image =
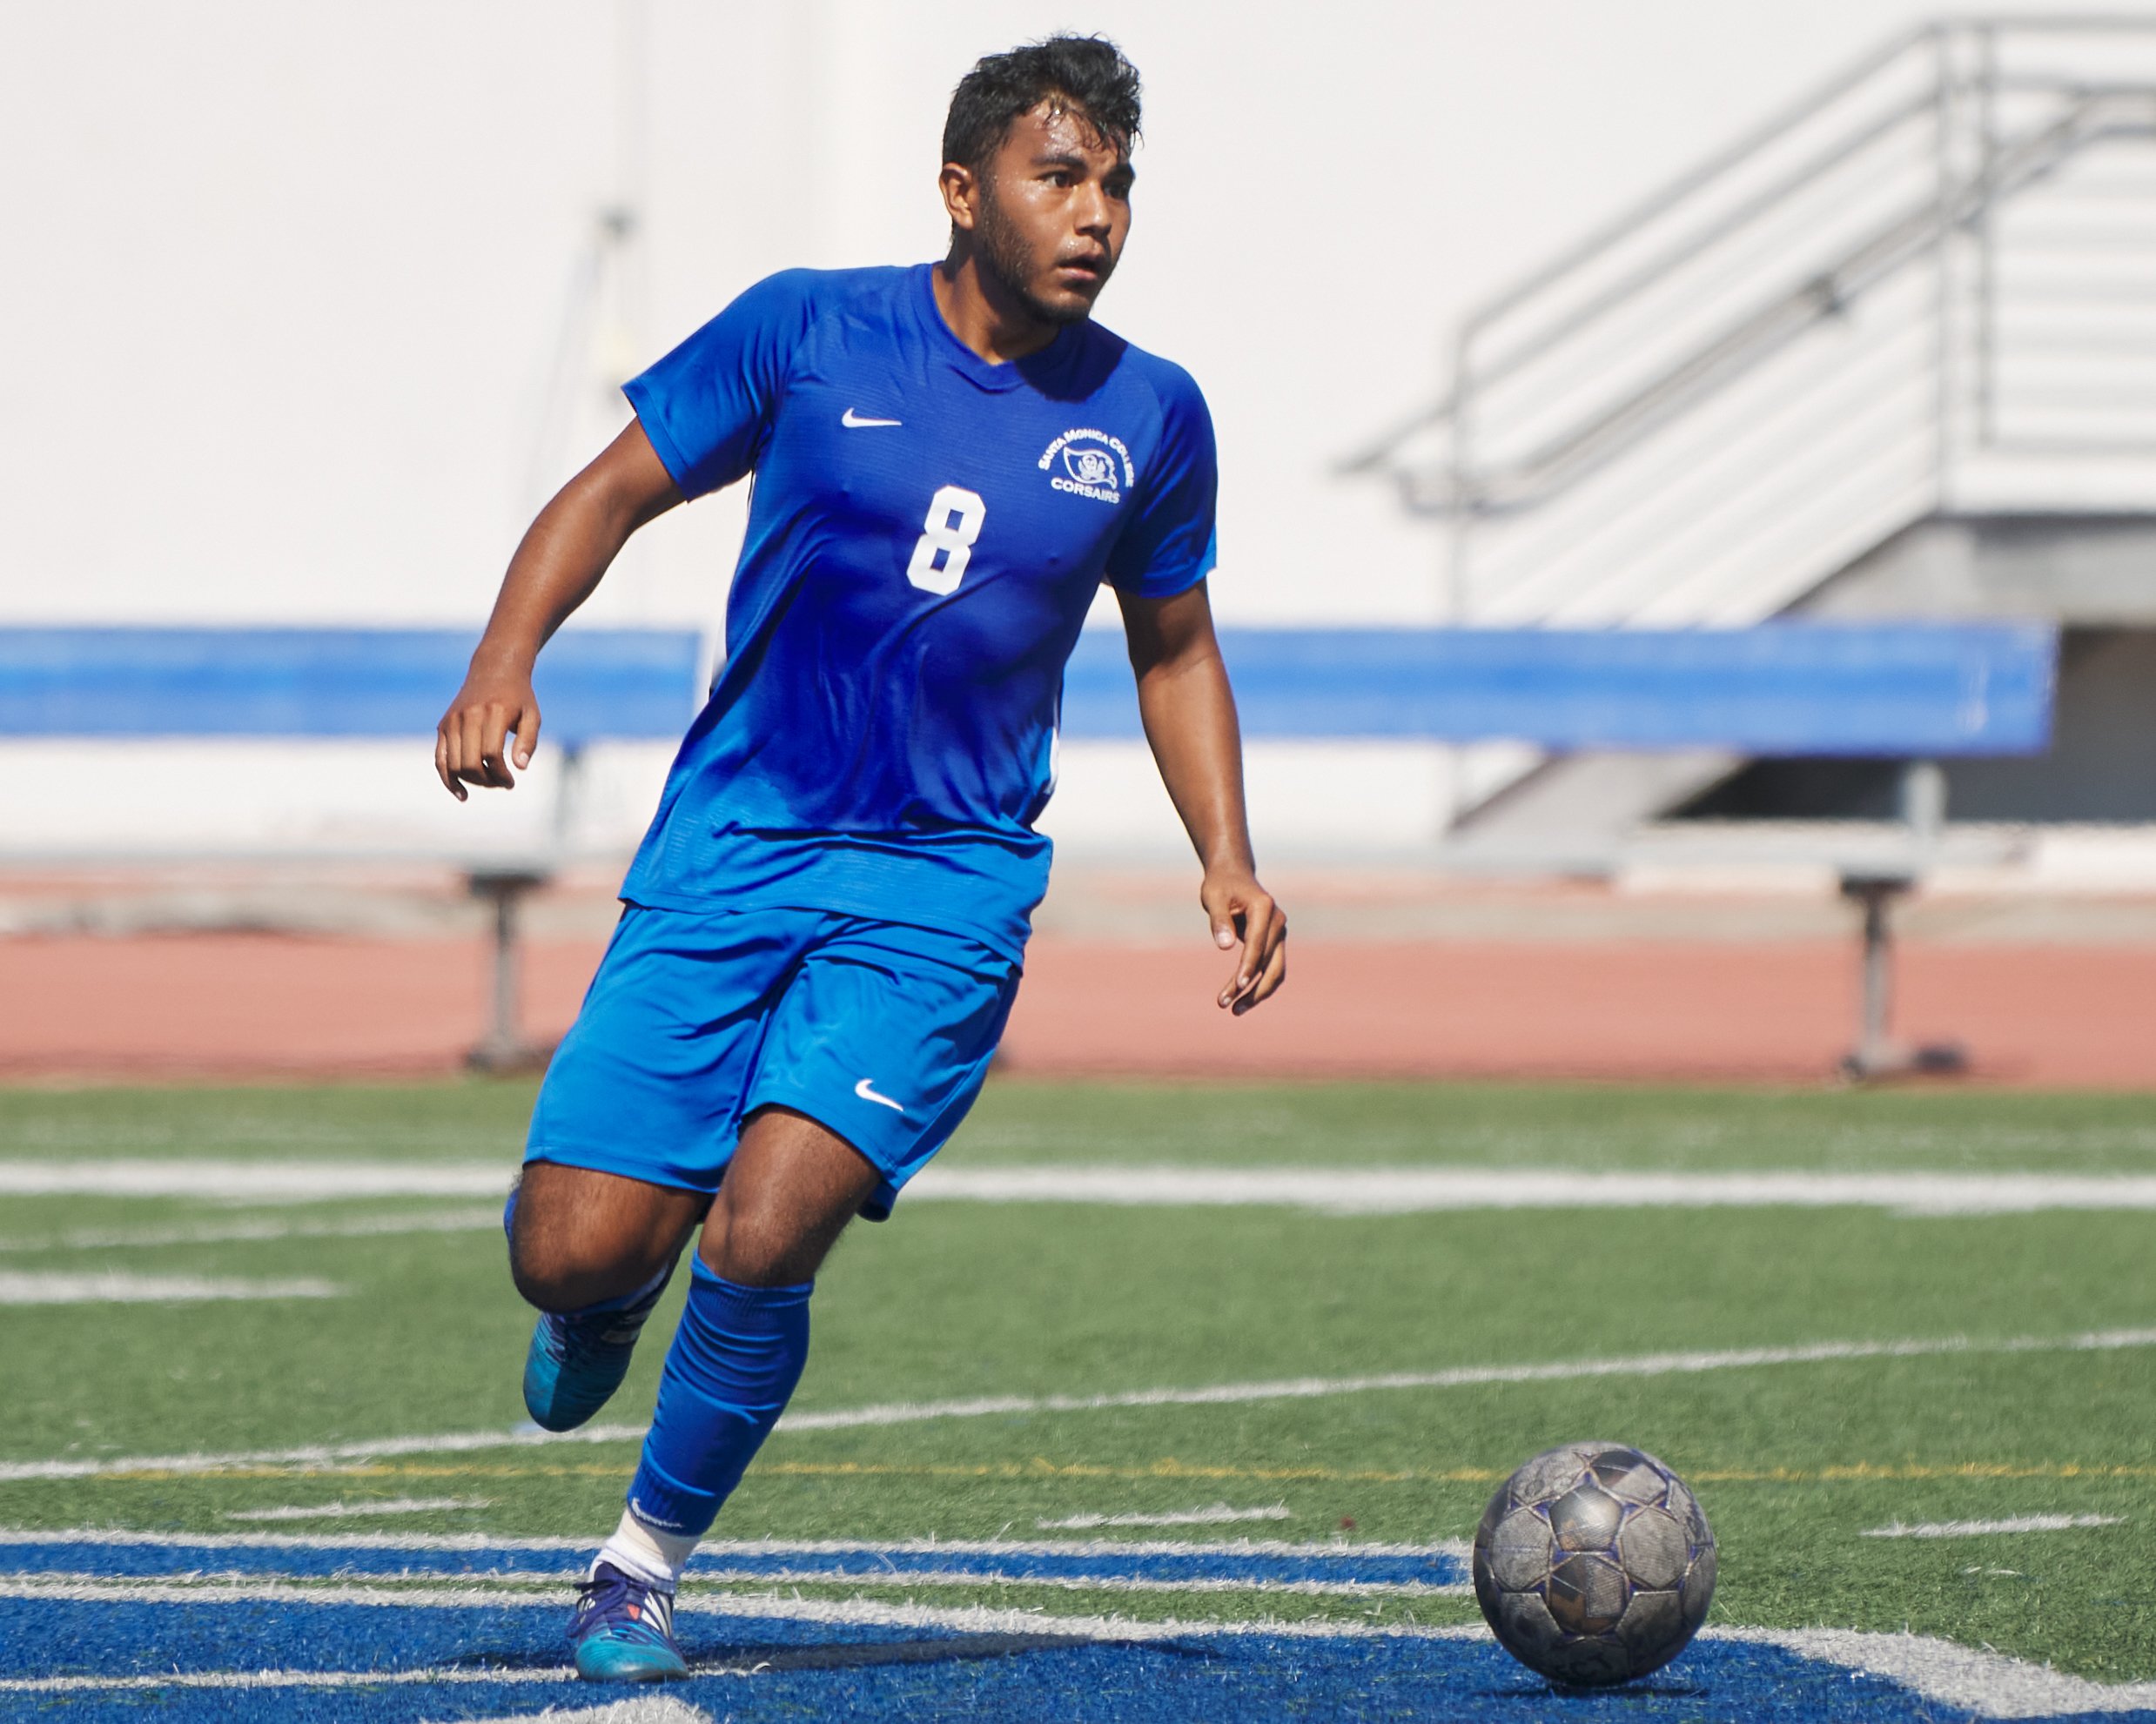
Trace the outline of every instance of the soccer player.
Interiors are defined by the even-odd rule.
[[[514,1284],[541,1313],[524,1371],[526,1404],[540,1425],[564,1431],[588,1420],[621,1383],[639,1332],[701,1222],[688,1294],[622,1519],[590,1568],[569,1630],[580,1674],[595,1681],[682,1676],[670,1607],[683,1566],[787,1404],[806,1359],[812,1278],[850,1217],[882,1218],[973,1103],[1010,1013],[1051,848],[1033,826],[1052,791],[1063,668],[1100,583],[1118,594],[1147,739],[1204,868],[1199,897],[1219,948],[1239,950],[1217,1004],[1243,1014],[1284,981],[1286,919],[1256,877],[1245,815],[1237,719],[1209,614],[1217,472],[1208,410],[1190,377],[1089,321],[1128,235],[1139,79],[1110,42],[1063,36],[980,61],[955,91],[942,144],[950,250],[938,265],[777,274],[751,289],[626,388],[635,420],[541,512],[515,553],[465,684],[440,726],[435,765],[446,788],[510,787],[540,731],[530,675],[541,644],[593,589],[632,532],[675,505],[755,474],[746,536],[728,601],[727,661],[673,765],[655,818],[625,880],[618,929],[537,1099],[521,1183],[505,1215]]]

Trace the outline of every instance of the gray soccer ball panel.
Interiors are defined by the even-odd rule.
[[[1615,1633],[1633,1653],[1635,1659],[1652,1659],[1653,1664],[1641,1668],[1659,1667],[1690,1638],[1684,1622],[1682,1603],[1678,1593],[1672,1591],[1635,1592]]]
[[[1542,1660],[1560,1645],[1565,1636],[1538,1593],[1504,1593],[1500,1598],[1496,1619],[1490,1625],[1501,1644],[1532,1668],[1544,1670]]]
[[[1602,1446],[1567,1446],[1547,1451],[1526,1462],[1512,1475],[1508,1486],[1514,1503],[1526,1505],[1548,1502],[1573,1488],[1586,1470],[1586,1457],[1580,1450],[1584,1446],[1589,1453]]]
[[[1672,1480],[1654,1459],[1634,1448],[1605,1450],[1595,1461],[1590,1470],[1602,1487],[1622,1501],[1640,1506],[1661,1505]]]
[[[1705,1622],[1715,1588],[1717,1566],[1717,1552],[1715,1545],[1709,1544],[1696,1553],[1681,1587],[1688,1636]]]
[[[1673,1589],[1684,1576],[1691,1556],[1691,1546],[1685,1526],[1662,1509],[1643,1508],[1629,1515],[1616,1540],[1620,1560],[1635,1587],[1654,1590]]]
[[[1508,1591],[1524,1591],[1538,1586],[1548,1576],[1553,1559],[1554,1542],[1549,1525],[1536,1510],[1522,1508],[1506,1515],[1487,1545],[1487,1562],[1492,1579]],[[1477,1561],[1484,1560],[1484,1551],[1477,1549]]]
[[[1608,1638],[1596,1637],[1569,1641],[1553,1650],[1541,1673],[1557,1680],[1582,1687],[1603,1687],[1624,1681],[1634,1674],[1634,1655],[1623,1645]]]
[[[1623,1505],[1593,1483],[1585,1481],[1547,1506],[1549,1524],[1560,1549],[1576,1553],[1609,1551],[1614,1544],[1623,1519]]]
[[[1551,1617],[1569,1634],[1594,1635],[1613,1629],[1622,1615],[1631,1591],[1622,1572],[1613,1560],[1599,1555],[1583,1554],[1566,1557],[1553,1568],[1544,1593]]]

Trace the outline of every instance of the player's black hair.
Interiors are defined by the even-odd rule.
[[[978,60],[954,90],[943,138],[943,160],[980,171],[1008,137],[1014,124],[1044,101],[1083,117],[1113,144],[1126,152],[1140,134],[1140,76],[1114,44],[1101,36],[1057,35]]]

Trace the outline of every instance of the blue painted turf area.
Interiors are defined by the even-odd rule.
[[[668,1690],[722,1719],[964,1717],[1047,1721],[1238,1721],[1250,1719],[1747,1719],[1761,1724],[1850,1719],[1931,1724],[1963,1715],[1888,1684],[1773,1650],[1723,1642],[1696,1645],[1676,1667],[1638,1686],[1599,1695],[1556,1695],[1488,1641],[1293,1638],[1199,1633],[1168,1641],[1039,1646],[940,1631],[702,1618],[683,1621],[682,1644],[692,1662],[763,1667],[753,1674],[703,1676]],[[0,1674],[16,1676],[282,1669],[382,1672],[451,1667],[482,1680],[321,1690],[161,1689],[0,1697],[11,1716],[52,1716],[93,1724],[154,1716],[174,1724],[232,1719],[427,1721],[494,1717],[591,1704],[607,1694],[569,1680],[486,1681],[483,1672],[548,1669],[562,1657],[560,1611],[531,1607],[410,1609],[286,1603],[146,1605],[0,1602]]]
[[[1557,1694],[1483,1638],[1277,1635],[1198,1629],[1166,1640],[1058,1637],[1053,1617],[1015,1633],[719,1614],[689,1605],[678,1622],[685,1654],[707,1673],[666,1691],[720,1720],[980,1718],[1078,1724],[1254,1720],[1741,1720],[1775,1724],[1855,1720],[1940,1724],[1968,1715],[1887,1682],[1769,1647],[1705,1640],[1656,1679],[1604,1694]],[[0,1689],[0,1716],[106,1724],[106,1721],[363,1720],[393,1724],[515,1716],[590,1705],[626,1693],[578,1684],[563,1672],[567,1589],[520,1602],[409,1606],[244,1599],[0,1598],[0,1681],[273,1671],[340,1673],[336,1687]],[[500,1576],[574,1563],[570,1552],[486,1550],[42,1543],[20,1536],[0,1547],[0,1567],[25,1588],[68,1573],[109,1587],[176,1574],[325,1577],[347,1570]],[[1345,1551],[1283,1558],[1369,1580],[1374,1568]],[[1247,1558],[1217,1546],[1181,1571],[1253,1574]],[[954,1553],[824,1553],[856,1562],[863,1555],[950,1568]],[[1044,1554],[1098,1573],[1115,1553]],[[1010,1553],[968,1553],[1007,1569]],[[767,1597],[749,1607],[783,1612],[787,1604]],[[1378,1559],[1431,1566],[1454,1558]],[[803,1553],[778,1551],[774,1560],[799,1566]]]
[[[933,1573],[1018,1580],[1076,1578],[1177,1581],[1227,1579],[1247,1584],[1361,1583],[1455,1586],[1470,1580],[1467,1561],[1449,1553],[1286,1552],[1214,1546],[1181,1552],[1138,1545],[1124,1550],[1096,1544],[1058,1552],[1037,1546],[816,1549],[705,1547],[692,1562],[688,1576],[828,1574],[836,1579]],[[100,1575],[152,1577],[212,1573],[312,1577],[428,1575],[581,1575],[589,1558],[589,1547],[525,1549],[497,1543],[470,1549],[356,1544],[334,1540],[251,1546],[216,1540],[97,1545],[0,1538],[0,1573],[96,1573]]]

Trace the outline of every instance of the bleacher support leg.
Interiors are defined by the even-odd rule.
[[[1933,1043],[1904,1049],[1891,1039],[1892,949],[1890,907],[1893,900],[1912,889],[1914,880],[1901,874],[1844,875],[1840,884],[1844,895],[1862,908],[1861,1001],[1857,1044],[1841,1062],[1842,1075],[1854,1082],[1909,1075],[1958,1073],[1967,1068],[1966,1052],[1957,1043]]]
[[[520,914],[523,899],[531,889],[545,882],[547,875],[529,870],[472,869],[467,879],[471,894],[493,906],[490,1022],[485,1036],[467,1053],[466,1063],[474,1071],[502,1072],[528,1070],[543,1064],[552,1050],[547,1046],[525,1040],[520,1028],[521,956]]]

